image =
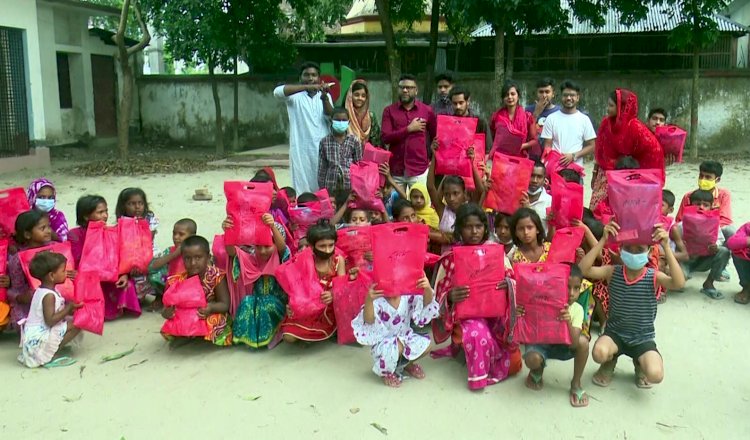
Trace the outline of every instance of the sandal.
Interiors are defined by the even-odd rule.
[[[423,379],[426,377],[424,372],[421,366],[415,363],[411,363],[404,367],[404,372],[410,376],[416,379]]]
[[[607,387],[611,384],[614,374],[614,368],[610,369],[606,368],[602,365],[592,378],[592,382],[596,385],[602,387]]]
[[[587,395],[586,391],[581,388],[570,388],[570,405],[576,408],[587,407],[589,403],[588,395]]]
[[[526,387],[530,389],[535,391],[539,391],[543,389],[544,383],[542,374],[538,374],[533,372],[534,371],[530,371],[526,378],[525,383]]]
[[[402,381],[400,377],[395,374],[391,373],[389,373],[382,377],[385,384],[386,385],[393,388],[397,388],[401,386]]]
[[[649,389],[653,387],[653,385],[647,379],[645,374],[642,370],[639,364],[634,360],[635,376],[635,383],[638,388],[643,389]]]
[[[717,300],[724,299],[724,295],[721,292],[714,288],[702,288],[700,292],[712,299]]]
[[[742,305],[746,305],[750,303],[750,293],[742,292],[738,292],[734,297],[734,302]]]
[[[723,270],[720,276],[716,281],[719,282],[727,282],[731,280],[731,276],[729,272],[725,269],[726,270]]]
[[[48,368],[65,367],[70,366],[78,362],[74,359],[66,356],[62,356],[51,361],[43,365],[44,368]]]

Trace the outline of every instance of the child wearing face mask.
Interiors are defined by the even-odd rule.
[[[363,154],[363,148],[358,137],[348,132],[349,122],[349,115],[345,108],[337,107],[332,114],[331,134],[320,140],[319,151],[318,188],[326,188],[330,194],[335,194],[341,190],[349,190],[351,186],[349,171],[352,164],[361,161]]]
[[[45,178],[40,178],[31,182],[27,190],[27,197],[31,207],[48,214],[53,234],[53,240],[62,242],[67,240],[69,230],[67,221],[64,213],[56,208],[56,190],[52,182]]]
[[[605,387],[611,383],[618,356],[625,354],[633,359],[636,376],[636,385],[640,388],[649,388],[663,380],[664,372],[662,358],[656,347],[654,325],[657,309],[657,285],[667,290],[678,290],[683,288],[685,284],[684,274],[669,245],[669,235],[660,225],[654,226],[653,241],[663,246],[670,275],[646,266],[649,261],[649,245],[623,245],[620,252],[623,265],[610,265],[594,266],[596,260],[602,252],[610,236],[616,236],[620,228],[614,221],[605,226],[602,237],[597,244],[583,259],[579,265],[585,276],[592,280],[606,280],[609,287],[609,315],[604,333],[595,343],[592,354],[594,361],[601,365],[599,371],[593,377],[594,384]]]

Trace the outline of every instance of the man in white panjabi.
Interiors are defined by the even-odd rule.
[[[319,144],[321,139],[329,134],[329,117],[333,111],[332,99],[329,93],[329,85],[320,83],[320,69],[318,64],[311,62],[305,62],[300,69],[300,84],[287,84],[276,87],[273,92],[275,97],[286,101],[289,120],[290,165],[292,182],[294,188],[298,194],[305,192],[314,192],[318,190],[317,175],[318,170]]]

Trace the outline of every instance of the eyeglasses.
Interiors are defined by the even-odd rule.
[[[577,97],[578,95],[578,93],[563,93],[562,96],[564,98],[573,97]]]
[[[402,85],[398,85],[398,88],[401,90],[405,89],[408,90],[413,90],[417,88],[417,86],[410,86]]]

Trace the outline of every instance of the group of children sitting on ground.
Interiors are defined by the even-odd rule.
[[[146,305],[169,321],[179,312],[174,305],[162,305],[162,294],[172,286],[196,276],[205,294],[205,305],[195,309],[208,330],[202,338],[219,346],[244,345],[256,349],[286,343],[323,341],[347,327],[358,343],[371,347],[373,372],[389,386],[398,387],[406,375],[421,380],[426,375],[417,361],[425,355],[465,359],[470,390],[480,390],[518,373],[524,361],[529,371],[525,384],[533,390],[541,390],[547,360],[574,360],[569,402],[576,407],[589,405],[581,379],[590,352],[600,367],[592,381],[602,387],[610,384],[619,354],[633,358],[637,386],[646,388],[663,381],[663,361],[656,347],[654,325],[658,302],[663,302],[669,292],[680,291],[693,273],[709,271],[701,291],[714,300],[723,297],[714,283],[727,280],[726,266],[732,257],[743,289],[734,300],[745,305],[750,301],[750,223],[736,231],[732,225],[729,192],[717,187],[723,171],[720,163],[709,161],[700,164],[699,188],[685,195],[673,220],[675,195],[664,189],[660,222],[653,226],[652,244],[611,245],[621,231],[616,218],[608,217],[606,206],[588,210],[573,224],[584,232],[573,261],[567,264],[567,300],[556,315],[567,327],[570,344],[525,343],[523,354],[512,332],[518,323],[538,313],[514,302],[520,268],[547,261],[556,231],[553,225],[545,163],[536,161],[528,189],[515,212],[489,212],[482,207],[492,174],[474,172],[474,191],[467,191],[465,179],[447,175],[436,185],[434,158],[425,184],[401,188],[390,175],[387,163],[379,166],[385,183],[379,194],[386,209],[375,211],[349,207],[357,196],[344,191],[324,200],[326,192],[296,194],[293,188],[278,188],[272,169],[260,169],[249,182],[273,184],[274,202],[260,220],[273,232],[271,245],[223,245],[221,235],[211,243],[199,234],[196,220],[185,218],[174,223],[170,248],[155,251],[148,270],[120,273],[116,279],[101,282],[105,321],[139,314]],[[81,334],[70,318],[83,304],[64,300],[59,286],[76,277],[90,224],[109,221],[108,201],[97,195],[83,195],[76,204],[76,227],[69,230],[65,215],[55,207],[58,195],[51,181],[37,178],[28,188],[29,210],[16,216],[14,235],[1,237],[7,244],[7,268],[0,266],[0,288],[7,288],[7,301],[0,303],[0,327],[21,331],[22,351],[17,360],[29,367],[70,365],[75,360],[59,354],[59,349]],[[429,264],[413,284],[400,286],[401,295],[385,295],[376,281],[366,282],[359,312],[342,322],[335,314],[336,283],[372,280],[374,242],[357,263],[337,246],[344,232],[390,223],[427,225],[430,250],[441,257]],[[508,304],[506,316],[462,317],[457,311],[473,294],[456,256],[464,249],[478,246],[501,249],[494,268],[500,271],[496,288]],[[698,256],[690,254],[680,220],[687,206],[721,213],[721,229],[709,251]],[[316,314],[302,314],[275,276],[286,263],[305,259],[314,270],[313,282],[303,288],[320,293]],[[160,225],[142,189],[128,188],[121,192],[115,204],[116,221],[125,218],[144,219],[153,235]],[[295,223],[295,209],[316,204],[336,204],[331,215],[307,224]],[[37,252],[24,268],[23,252],[69,241],[73,263],[57,252]],[[558,173],[569,182],[583,181],[579,173],[566,169]],[[592,320],[599,323],[600,335],[590,350]],[[422,328],[431,324],[434,343],[448,345],[431,351],[432,340]],[[229,231],[239,219],[228,215],[221,228]],[[628,157],[618,168],[638,168]],[[167,340],[183,339],[163,331]],[[405,268],[391,267],[394,274]]]

